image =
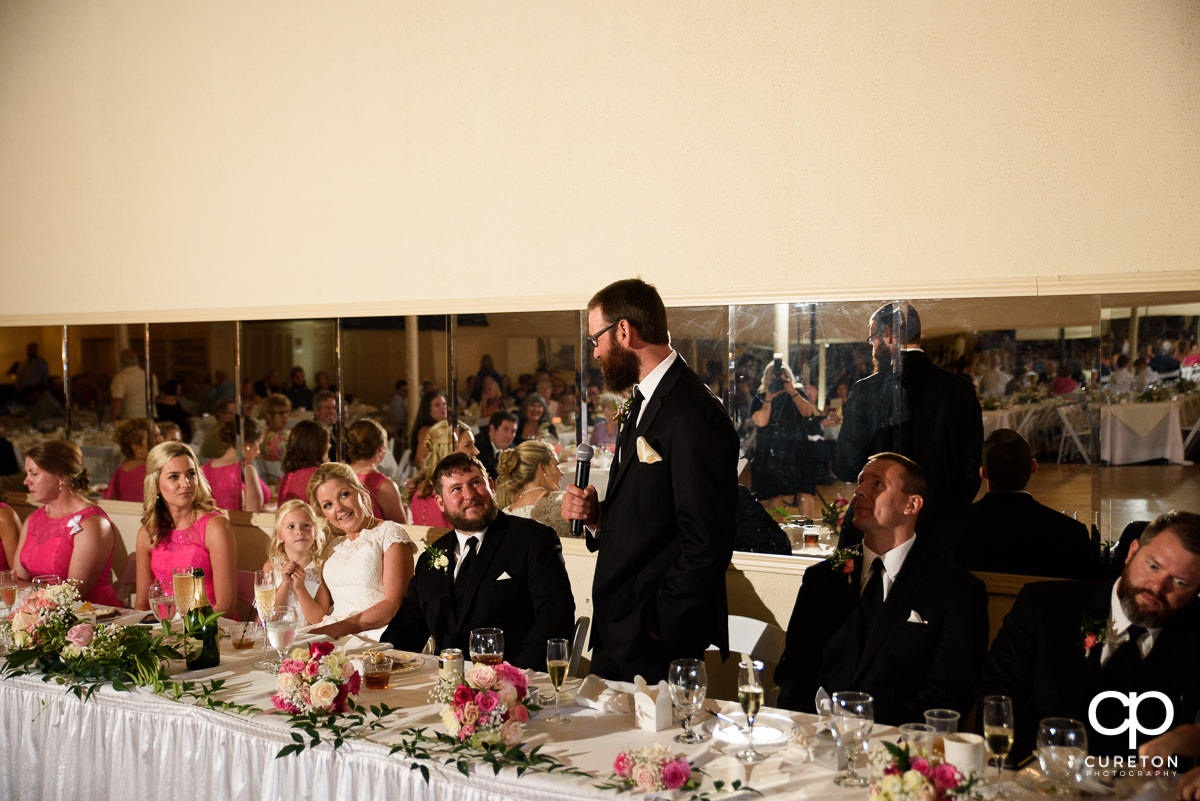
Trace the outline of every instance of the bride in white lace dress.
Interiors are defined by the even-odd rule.
[[[340,463],[325,463],[317,469],[308,484],[308,497],[336,534],[343,534],[323,566],[323,578],[332,596],[333,609],[312,632],[336,638],[354,634],[376,640],[397,612],[413,575],[416,548],[401,525],[392,521],[382,521],[371,515],[370,495],[348,466]]]

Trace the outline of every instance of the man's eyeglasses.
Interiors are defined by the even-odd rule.
[[[618,319],[603,328],[599,331],[592,335],[587,336],[586,339],[590,346],[594,349],[598,347],[598,338],[618,324],[621,321]]]

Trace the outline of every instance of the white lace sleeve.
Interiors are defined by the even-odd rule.
[[[417,553],[418,549],[402,526],[394,521],[384,521],[381,525],[372,530],[373,537],[383,553],[394,544],[401,543],[406,544],[412,553]]]

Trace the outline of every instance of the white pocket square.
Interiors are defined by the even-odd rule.
[[[498,576],[496,580],[499,581],[507,580],[513,578],[505,571],[499,576]]]
[[[916,610],[911,610],[908,618],[906,622],[913,623],[922,624],[926,624],[926,622],[919,614]]]
[[[637,450],[639,461],[648,464],[654,464],[662,461],[661,455],[655,451],[646,440],[644,436],[639,436],[636,442]]]

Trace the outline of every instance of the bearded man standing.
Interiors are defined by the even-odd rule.
[[[589,550],[598,551],[593,588],[592,672],[606,678],[629,681],[638,674],[653,684],[666,676],[671,659],[698,657],[713,643],[727,656],[728,636],[725,573],[731,558],[735,528],[737,435],[722,404],[670,346],[665,308],[655,288],[639,279],[626,279],[607,286],[595,295],[588,304],[588,339],[601,366],[607,390],[622,392],[635,387],[618,436],[616,463],[611,467],[605,501],[598,502],[595,488],[568,487],[563,500],[563,518],[585,521]]]

